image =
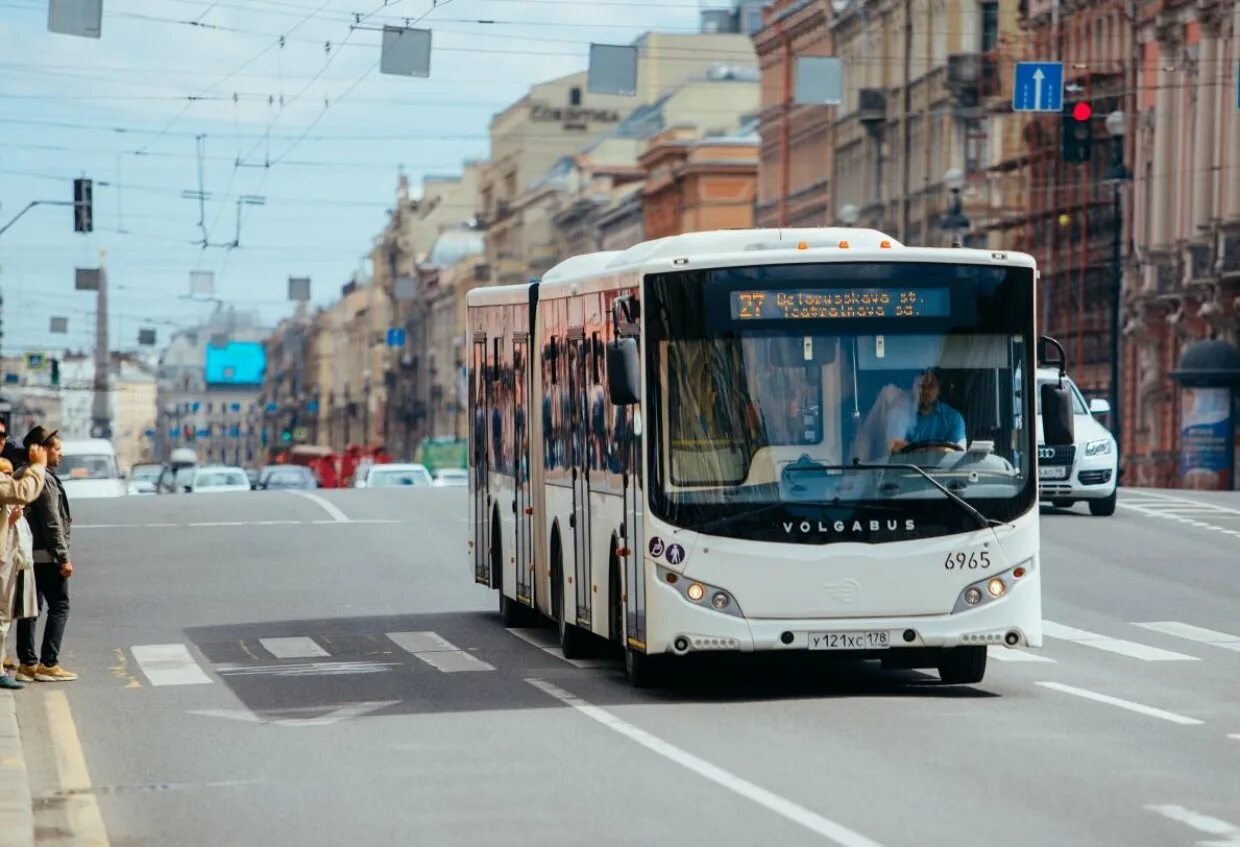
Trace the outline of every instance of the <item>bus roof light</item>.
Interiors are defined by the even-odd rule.
[[[840,240],[837,246],[841,249],[849,249],[849,242],[846,240]]]
[[[879,245],[880,249],[889,249],[892,247],[892,243],[888,240],[882,240]]]
[[[805,241],[800,241],[797,245],[797,250],[805,250],[809,249],[809,244]]]

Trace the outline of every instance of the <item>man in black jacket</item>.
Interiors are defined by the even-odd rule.
[[[15,678],[20,682],[40,681],[55,682],[76,680],[78,676],[58,664],[60,646],[69,614],[68,581],[73,571],[70,555],[70,532],[72,523],[68,499],[62,484],[52,470],[59,465],[62,457],[62,447],[57,432],[36,425],[24,439],[24,446],[40,445],[46,448],[48,469],[43,493],[27,508],[27,518],[33,538],[35,578],[41,607],[46,604],[48,615],[40,654],[35,653],[35,634],[37,619],[19,620],[17,630],[17,651],[20,664]]]

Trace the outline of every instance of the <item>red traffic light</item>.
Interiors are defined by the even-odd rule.
[[[1072,113],[1074,120],[1080,122],[1084,122],[1090,120],[1093,114],[1092,106],[1087,102],[1079,102],[1074,105]]]

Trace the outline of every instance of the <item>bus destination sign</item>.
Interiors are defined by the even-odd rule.
[[[951,316],[950,289],[859,288],[853,289],[767,290],[735,291],[731,293],[731,317],[735,320],[856,319],[879,318],[937,318]]]

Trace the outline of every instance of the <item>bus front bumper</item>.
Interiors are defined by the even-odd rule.
[[[854,651],[881,654],[887,650],[990,645],[1014,647],[1042,647],[1041,595],[1039,578],[1036,571],[1001,599],[954,614],[876,617],[777,619],[751,618],[720,613],[706,606],[690,603],[674,589],[655,580],[648,595],[650,625],[646,640],[647,653],[744,652],[822,649],[824,644],[842,641],[837,638],[822,639],[822,635],[850,635],[842,643],[851,645],[859,635],[867,646]],[[847,651],[847,647],[829,647]]]

